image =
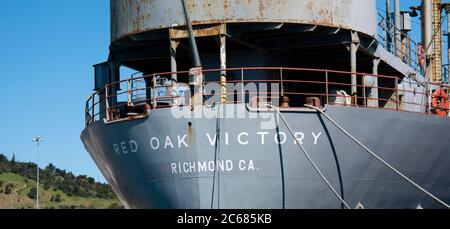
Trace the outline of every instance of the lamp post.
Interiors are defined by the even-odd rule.
[[[33,139],[32,140],[32,141],[37,143],[37,170],[36,187],[36,209],[39,209],[39,148],[40,142],[47,140],[39,136],[38,136]]]

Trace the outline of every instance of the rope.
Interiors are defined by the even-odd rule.
[[[220,171],[216,168],[218,168],[217,163],[220,152],[220,144],[221,138],[220,140],[221,126],[220,116],[221,114],[221,105],[219,105],[217,109],[216,128],[215,144],[214,157],[214,164],[215,164],[213,176],[212,189],[211,204],[210,209],[213,209],[214,205],[215,184],[216,182],[216,170],[217,172],[217,201],[217,209],[220,209]]]
[[[304,104],[307,108],[308,107],[317,111],[324,116],[333,124],[355,142],[359,145],[376,159],[392,170],[398,175],[424,193],[444,206],[450,209],[450,206],[443,201],[426,190],[416,183],[410,179],[405,175],[396,169],[373,152],[360,142],[354,137],[350,134],[338,124],[322,110],[316,107],[309,105]]]
[[[320,170],[306,151],[302,145],[297,138],[296,138],[294,133],[287,121],[282,114],[278,108],[273,106],[269,104],[264,105],[270,108],[271,108],[277,112],[293,137],[299,147],[304,154],[315,170],[337,198],[344,204],[346,208],[351,209],[349,205],[346,202],[337,192],[332,186],[322,173]]]

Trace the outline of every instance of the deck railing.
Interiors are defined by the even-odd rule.
[[[395,27],[394,23],[387,22],[384,16],[380,13],[378,13],[378,35],[377,39],[379,44],[383,46],[386,50],[394,55],[398,56],[403,62],[407,64],[415,70],[423,75],[424,71],[423,66],[421,66],[421,60],[419,60],[419,53],[418,55],[420,45],[411,38],[410,35]],[[396,32],[400,34],[402,39],[400,41],[395,35]],[[396,47],[397,42],[402,45],[400,47]],[[426,47],[422,47],[424,52],[425,52]]]
[[[442,103],[437,106],[432,105],[433,91],[439,88],[449,91],[448,86],[426,82],[422,83],[411,80],[404,82],[396,76],[377,75],[365,73],[354,73],[341,71],[318,69],[278,67],[249,67],[247,68],[237,68],[202,70],[205,77],[204,86],[213,83],[220,86],[221,73],[227,73],[226,85],[234,85],[233,90],[216,90],[215,95],[219,93],[227,98],[226,103],[250,103],[255,96],[263,97],[269,101],[276,101],[281,104],[283,98],[288,97],[291,102],[291,107],[302,107],[306,98],[314,98],[319,99],[321,107],[327,104],[334,105],[353,106],[430,114],[437,108],[448,112],[448,108]],[[103,117],[110,121],[140,117],[146,114],[147,110],[165,108],[176,106],[190,106],[189,100],[183,104],[176,101],[187,98],[178,89],[183,88],[190,91],[188,84],[176,83],[170,80],[172,75],[177,75],[179,79],[189,79],[187,71],[154,74],[131,78],[108,84],[91,95],[86,101],[86,125],[98,121]],[[247,90],[246,86],[251,84],[257,85],[258,89],[262,84],[273,85],[278,85],[279,89],[275,91]],[[357,76],[357,85],[349,84],[352,74]],[[350,95],[351,86],[356,86],[358,93]],[[214,95],[203,92],[205,100]],[[377,97],[372,96],[373,89],[379,93]],[[424,90],[416,90],[414,85],[419,85]],[[213,103],[222,103],[220,98]],[[409,89],[401,85],[409,85]],[[338,93],[343,91],[347,93]]]

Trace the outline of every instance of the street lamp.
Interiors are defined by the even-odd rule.
[[[38,136],[33,139],[32,140],[32,141],[37,143],[37,176],[36,181],[37,185],[36,186],[36,209],[39,209],[39,148],[40,142],[47,140],[39,136]]]

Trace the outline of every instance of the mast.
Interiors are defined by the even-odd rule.
[[[432,29],[433,25],[432,18],[432,0],[422,0],[422,34],[422,40],[423,46],[425,50],[426,61],[425,68],[425,76],[430,79],[432,79],[432,55],[433,47],[432,49],[433,44],[432,40],[433,34]]]
[[[191,43],[192,54],[194,61],[194,67],[189,70],[189,84],[191,88],[191,109],[194,110],[196,106],[203,106],[203,79],[202,66],[198,50],[194,33],[191,21],[189,14],[187,5],[186,0],[182,0],[183,9],[186,21],[189,37],[190,45]]]
[[[392,43],[391,34],[391,25],[390,4],[390,0],[386,0],[386,41],[386,47],[389,52],[391,49],[391,41]]]
[[[395,28],[394,32],[395,36],[395,48],[396,52],[395,52],[397,57],[402,57],[402,51],[401,53],[402,47],[402,41],[400,30],[401,29],[400,26],[400,0],[395,0],[394,3],[394,20]]]
[[[200,67],[202,66],[196,42],[194,33],[187,5],[186,0],[180,0],[182,1],[183,9],[185,17],[187,27],[188,31],[190,44],[192,49],[192,54],[194,62],[195,67]]]

